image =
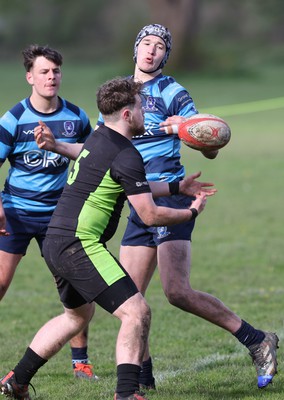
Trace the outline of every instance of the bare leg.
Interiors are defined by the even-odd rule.
[[[241,319],[235,314],[218,299],[210,294],[192,289],[190,285],[190,241],[177,241],[165,242],[158,247],[158,263],[162,285],[165,293],[170,303],[175,306],[187,312],[191,313],[204,319],[234,334],[241,327]]]
[[[88,325],[85,329],[80,332],[69,341],[71,347],[79,348],[82,347],[86,347],[88,343]]]
[[[21,260],[23,256],[22,254],[13,254],[2,251],[0,251],[0,301],[4,297],[11,283],[15,273],[17,267]],[[88,326],[86,326],[85,329],[78,333],[75,337],[70,340],[70,344],[71,348],[86,348],[88,344]],[[96,375],[92,374],[94,378],[97,378]]]
[[[21,254],[13,254],[5,252],[0,250],[0,300],[3,300],[2,299],[6,293],[10,285],[17,267],[23,255]]]
[[[74,376],[77,378],[85,379],[93,381],[97,381],[99,378],[94,372],[92,363],[89,359],[88,348],[88,339],[89,325],[88,325],[69,341],[71,350],[72,362]],[[95,303],[93,303],[93,304],[95,308]]]
[[[116,359],[117,365],[124,364],[134,364],[141,367],[144,352],[148,337],[151,318],[151,313],[148,305],[140,293],[137,293],[121,305],[113,314],[115,316],[121,320],[121,326],[118,334],[116,348]]]
[[[139,291],[144,295],[155,270],[157,264],[157,260],[156,255],[157,251],[155,247],[129,246],[121,246],[120,251],[120,261],[135,283]],[[149,344],[147,340],[143,361],[148,360],[150,356],[149,353]]]
[[[75,309],[65,309],[64,313],[50,320],[39,330],[30,344],[30,348],[42,358],[48,360],[54,355],[75,335],[81,330],[84,329],[92,317],[93,313],[93,304],[86,304]]]

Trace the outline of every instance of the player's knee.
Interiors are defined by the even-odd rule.
[[[137,330],[142,329],[143,331],[150,326],[151,316],[151,312],[150,308],[145,299],[140,293],[136,293],[136,294],[124,302],[113,314],[115,316],[120,319],[122,323],[131,326]]]
[[[65,308],[65,312],[64,312],[66,320],[68,321],[69,325],[73,327],[73,329],[79,332],[87,329],[87,326],[91,319],[93,315],[93,305],[91,304],[87,304],[75,309],[69,309]]]
[[[175,293],[170,292],[166,294],[166,296],[170,304],[174,306],[178,306],[180,302],[180,296],[176,293]]]
[[[135,307],[133,309],[132,318],[136,320],[135,324],[144,330],[148,330],[150,326],[151,320],[151,310],[149,306],[144,297],[140,296]]]
[[[146,321],[151,319],[151,311],[149,306],[144,297],[141,296],[141,298],[139,302],[139,314],[141,318],[142,319]]]
[[[172,288],[170,288],[164,292],[170,304],[176,307],[181,308],[182,308],[185,301],[185,298],[188,298],[185,293],[184,290]]]

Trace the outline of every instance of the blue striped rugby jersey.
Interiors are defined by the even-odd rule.
[[[34,138],[34,129],[40,119],[45,122],[52,131],[56,139],[70,143],[83,142],[92,131],[89,119],[84,110],[61,98],[61,107],[53,113],[45,114],[36,111],[31,104],[29,98],[26,98],[7,111],[0,120],[0,163],[8,159],[10,167],[2,193],[3,206],[17,208],[29,213],[48,213],[53,211],[56,205],[67,179],[69,159],[60,155],[47,151],[39,149]]]
[[[188,91],[176,81],[173,77],[160,74],[153,79],[144,83],[143,88],[142,106],[144,111],[144,117],[145,133],[141,136],[135,137],[131,140],[142,156],[148,181],[171,181],[183,179],[185,173],[184,167],[180,164],[180,150],[181,142],[177,134],[173,134],[169,135],[160,129],[159,124],[164,121],[170,116],[177,115],[187,117],[197,113],[195,105]],[[100,114],[98,124],[104,123]]]

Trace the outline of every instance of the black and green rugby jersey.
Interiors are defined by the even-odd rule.
[[[95,242],[105,243],[113,236],[117,228],[126,195],[131,195],[151,192],[145,174],[142,157],[129,140],[113,130],[101,125],[86,141],[71,171],[66,185],[57,205],[50,222],[47,234],[54,234],[64,236],[73,236],[82,239],[91,239]]]

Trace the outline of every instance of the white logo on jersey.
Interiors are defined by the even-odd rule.
[[[70,121],[65,121],[64,124],[64,128],[65,132],[62,133],[63,135],[67,137],[71,137],[77,134],[76,133],[74,130],[75,127],[74,122]]]
[[[136,186],[138,187],[145,186],[149,186],[149,185],[148,181],[143,181],[145,182],[136,182]]]
[[[152,123],[150,123],[144,126],[145,127],[145,131],[142,135],[134,136],[133,135],[133,139],[137,138],[141,138],[147,136],[154,136],[154,134],[151,130],[151,129],[156,127],[156,124]]]
[[[25,164],[32,167],[36,167],[41,165],[46,168],[50,166],[58,167],[69,163],[69,159],[66,157],[62,157],[61,155],[46,151],[43,152],[39,150],[31,150],[33,151],[29,151],[24,154],[23,159]]]
[[[34,130],[30,130],[26,131],[23,131],[23,132],[25,135],[34,134]]]

